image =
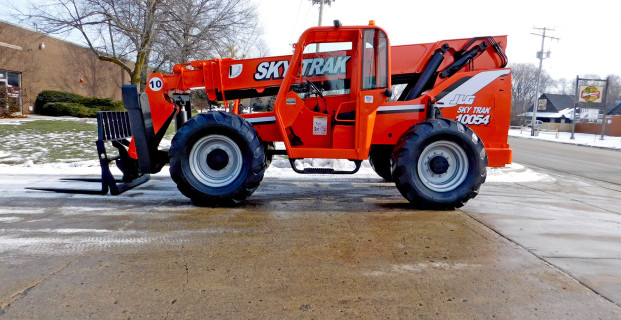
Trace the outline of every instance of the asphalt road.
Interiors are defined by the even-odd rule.
[[[513,150],[513,158],[514,162],[526,165],[574,175],[581,177],[588,178],[613,183],[621,186],[621,151],[552,142],[537,140],[525,139],[510,137],[508,142]]]
[[[514,183],[485,183],[479,195],[458,211],[423,211],[410,208],[393,185],[373,176],[321,177],[317,176],[267,177],[246,204],[233,208],[196,208],[178,192],[169,177],[157,176],[147,184],[118,196],[68,195],[28,190],[24,187],[58,185],[59,175],[4,175],[0,181],[0,316],[4,319],[106,319],[151,318],[158,319],[337,318],[360,319],[396,318],[455,319],[621,319],[621,193],[601,184],[590,184],[572,176],[545,175],[543,180]]]

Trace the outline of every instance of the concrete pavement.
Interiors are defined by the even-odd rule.
[[[485,184],[478,196],[461,210],[433,212],[410,209],[393,184],[382,182],[381,178],[333,177],[266,178],[252,197],[242,206],[234,208],[196,208],[180,195],[169,178],[158,177],[144,186],[117,197],[57,194],[23,190],[25,186],[54,184],[58,176],[7,175],[0,183],[0,314],[7,319],[78,318],[134,319],[139,318],[173,319],[336,318],[511,319],[619,319],[621,315],[620,274],[609,269],[619,265],[618,211],[617,206],[621,193],[596,183],[575,193],[577,181],[562,179],[546,182]]]

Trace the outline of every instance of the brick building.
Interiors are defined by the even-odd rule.
[[[118,66],[109,62],[101,61],[87,48],[8,23],[0,21],[0,89],[18,108],[17,112],[30,113],[35,100],[38,93],[44,90],[55,90],[69,92],[91,97],[111,98],[115,100],[121,100],[121,85],[129,83],[130,77]]]

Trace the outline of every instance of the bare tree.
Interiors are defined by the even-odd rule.
[[[64,33],[76,31],[81,35],[84,42],[100,60],[115,63],[128,73],[132,84],[140,84],[144,88],[148,72],[165,64],[170,65],[195,59],[208,59],[218,57],[230,57],[229,53],[244,57],[257,52],[262,53],[263,46],[260,38],[261,30],[257,26],[256,8],[247,0],[48,0],[43,4],[31,7],[28,13],[22,14],[29,22],[36,23],[41,30],[47,33]]]
[[[157,26],[161,21],[163,1],[155,0],[50,0],[42,4],[32,6],[24,16],[31,21],[36,23],[41,30],[48,33],[64,33],[76,31],[81,35],[85,43],[100,60],[107,61],[117,64],[129,74],[132,84],[139,84],[143,68],[147,65],[153,37]]]
[[[170,2],[165,11],[165,17],[166,23],[161,24],[161,32],[155,42],[154,52],[157,56],[153,58],[161,64],[170,66],[174,64],[188,62],[192,60],[203,60],[215,58],[243,58],[249,55],[261,55],[263,47],[260,36],[262,31],[258,27],[256,8],[247,0],[176,0]]]
[[[533,64],[528,64],[520,63],[518,64],[513,64],[510,66],[512,70],[512,113],[517,114],[527,111],[533,104],[536,98],[536,88],[538,67]],[[539,88],[539,93],[545,93],[554,83],[554,82],[547,72],[542,69]]]
[[[607,105],[617,105],[616,101],[617,101],[621,100],[621,76],[617,75],[610,75],[609,78],[609,84],[607,100],[608,101]]]
[[[554,80],[553,83],[553,87],[550,88],[550,92],[552,93],[568,95],[575,95],[575,79],[560,78],[562,79]]]

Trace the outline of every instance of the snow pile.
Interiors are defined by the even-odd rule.
[[[0,121],[0,125],[21,125],[24,121],[20,119],[12,119],[8,120]]]
[[[29,114],[27,118],[20,118],[0,119],[0,125],[20,125],[27,122],[47,120],[54,121],[79,122],[94,124],[97,124],[97,120],[94,118],[80,118],[68,116],[45,116],[34,114]]]
[[[554,178],[546,174],[536,172],[527,168],[519,164],[514,163],[507,165],[503,168],[487,168],[487,177],[486,182],[496,183],[503,182],[533,182],[537,181],[548,182],[552,182],[556,180]]]
[[[101,175],[94,142],[96,135],[96,119],[56,118],[34,116],[26,119],[1,119],[0,124],[7,125],[0,128],[0,134],[6,146],[11,148],[0,149],[0,174],[49,175]],[[548,181],[553,179],[544,174],[537,173],[518,164],[512,164],[502,168],[488,168],[487,182],[507,182]],[[588,145],[594,145],[621,149],[621,137],[607,137],[603,140],[599,140],[599,135],[577,134],[575,140],[569,140],[569,133],[562,133],[557,140],[554,134],[542,133],[537,137],[531,137],[527,131],[511,130],[510,135],[514,136]],[[299,175],[292,170],[287,157],[275,156],[271,165],[265,173],[265,177],[290,177],[296,179],[310,179],[333,180],[343,179],[340,175]],[[346,160],[306,159],[296,161],[297,169],[312,168],[330,168],[340,171],[352,171],[355,167],[353,162]],[[76,122],[76,127],[70,130],[45,126],[37,130],[23,125],[30,121],[53,120],[57,121]],[[361,169],[351,177],[382,180],[370,166],[369,161],[363,161]],[[165,149],[171,145],[170,137],[166,136],[159,147]],[[157,176],[169,176],[168,168],[164,168]],[[120,171],[111,165],[111,169],[114,174],[120,175]],[[10,125],[20,126],[21,130],[10,130]],[[276,149],[284,149],[284,144],[277,142]]]
[[[329,177],[334,180],[341,179],[343,175],[320,175],[312,174],[308,175],[296,173],[291,167],[288,159],[274,159],[268,169],[265,173],[265,177],[294,177],[298,178],[303,177],[312,178],[323,177],[320,179],[325,179]],[[351,161],[340,159],[304,159],[300,160],[296,160],[296,168],[300,169],[309,168],[331,168],[338,171],[353,171],[355,168],[355,164]],[[381,179],[374,171],[371,167],[368,161],[364,160],[358,172],[353,175],[353,177],[360,178],[376,178]]]
[[[546,174],[536,172],[525,167],[519,164],[514,163],[501,168],[487,168],[487,177],[486,182],[498,183],[503,182],[533,182],[538,181],[551,182],[555,179]],[[309,177],[313,178],[322,177],[323,180],[327,177],[335,180],[340,178],[340,176],[327,175],[301,175],[294,172],[291,168],[288,160],[282,160],[274,160],[266,172],[264,177]],[[352,162],[345,160],[305,159],[302,161],[304,168],[313,167],[331,167],[332,164],[336,170],[351,170],[355,167]],[[375,172],[368,161],[363,161],[360,170],[352,177],[365,178],[382,179]],[[298,169],[303,166],[297,164]]]
[[[601,140],[601,132],[588,134],[584,133],[574,133],[574,139],[571,139],[571,132],[558,132],[558,139],[556,136],[556,132],[539,132],[538,136],[532,136],[529,127],[522,130],[518,129],[513,129],[509,130],[509,135],[513,137],[550,141],[559,143],[563,143],[597,147],[615,149],[621,149],[621,137],[608,136],[604,136],[604,140]]]
[[[100,175],[101,173],[98,160],[79,161],[66,163],[55,163],[35,164],[30,160],[18,165],[6,165],[0,164],[0,175],[61,175],[65,176],[84,175]],[[514,163],[502,168],[488,168],[486,182],[496,183],[504,182],[555,181],[548,175],[535,172],[519,164]],[[288,159],[274,159],[265,173],[265,178],[284,178],[307,179],[336,180],[343,179],[343,175],[318,175],[314,174],[306,175],[296,173],[291,168]],[[306,168],[313,167],[332,168],[343,171],[349,171],[354,169],[354,164],[347,160],[309,159],[304,159],[296,164],[298,168]],[[371,167],[368,161],[363,161],[359,171],[349,177],[368,179],[375,179],[382,180]],[[154,176],[169,176],[169,168],[167,166]],[[113,174],[120,175],[120,171],[112,165],[111,170]]]
[[[39,175],[97,175],[101,173],[101,171],[98,160],[92,160],[69,162],[56,162],[52,163],[36,164],[31,160],[27,160],[23,164],[13,165],[0,164],[0,174]],[[115,172],[121,173],[116,168],[111,166],[114,174]]]

